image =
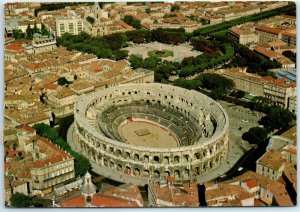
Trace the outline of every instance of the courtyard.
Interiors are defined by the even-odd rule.
[[[193,50],[192,46],[186,43],[178,45],[170,45],[157,42],[151,42],[153,43],[141,44],[135,44],[131,46],[121,49],[123,50],[127,50],[129,55],[137,55],[143,58],[144,59],[148,57],[149,52],[162,51],[168,51],[173,53],[173,56],[171,53],[170,56],[162,57],[163,60],[178,62],[181,62],[184,58],[189,57],[195,57],[202,54],[201,52]]]

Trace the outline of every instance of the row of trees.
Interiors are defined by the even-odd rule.
[[[200,73],[207,69],[210,69],[217,66],[222,64],[234,57],[234,48],[229,44],[225,44],[224,46],[223,44],[224,54],[221,55],[217,57],[212,57],[205,54],[200,55],[194,58],[188,58],[183,61],[183,64],[188,63],[180,70],[179,75],[181,77],[185,77]]]
[[[35,33],[39,33],[43,35],[49,35],[49,33],[43,24],[42,25],[41,29],[39,29],[35,23],[32,29],[29,23],[26,30],[26,33],[24,33],[20,30],[13,30],[12,35],[16,40],[19,39],[25,39],[32,40],[33,38],[33,34]]]
[[[157,82],[161,82],[164,80],[168,80],[169,77],[176,74],[180,65],[180,63],[176,62],[166,61],[162,61],[162,59],[156,56],[151,56],[144,59],[142,57],[135,55],[131,55],[128,59],[134,69],[141,68],[152,70],[155,72],[155,81]]]
[[[252,51],[247,47],[243,45],[239,44],[235,44],[237,45],[233,45],[236,53],[236,57],[232,60],[230,64],[228,64],[228,67],[247,67],[247,72],[259,74],[259,75],[264,76],[265,76],[272,74],[268,72],[269,69],[280,68],[281,66],[280,62],[270,60],[266,58],[259,54]]]
[[[217,74],[205,73],[203,73],[198,77],[194,79],[190,80],[180,78],[174,82],[175,85],[181,87],[188,89],[199,90],[200,88],[204,88],[210,90],[211,90],[211,97],[216,100],[221,99],[233,90],[235,85],[233,81],[222,76]]]
[[[295,53],[291,51],[286,51],[282,52],[282,54],[283,55],[288,58],[293,62],[296,63],[296,53]]]
[[[89,160],[83,156],[72,150],[69,144],[59,136],[57,131],[55,128],[51,128],[50,126],[43,123],[39,123],[41,124],[35,124],[33,127],[37,130],[37,134],[46,138],[53,143],[57,145],[63,150],[67,152],[72,156],[74,157],[74,161],[75,165],[74,164],[75,174],[77,176],[83,176],[86,172],[90,170],[91,166]]]
[[[11,202],[11,206],[13,207],[20,208],[24,208],[32,206],[35,207],[41,207],[45,208],[46,207],[50,207],[52,204],[52,200],[50,199],[46,199],[39,197],[35,196],[33,197],[29,197],[21,193],[17,192],[16,193],[12,195]]]
[[[242,136],[243,139],[247,141],[251,144],[256,144],[259,146],[265,146],[268,141],[268,134],[274,131],[275,130],[279,130],[285,128],[287,128],[292,121],[296,119],[295,115],[288,110],[282,108],[269,106],[268,112],[266,114],[259,122],[262,126],[260,127],[256,127],[250,128],[248,132],[244,133]]]
[[[128,51],[120,50],[121,48],[126,46],[127,36],[123,33],[119,33],[106,36],[102,38],[94,37],[89,36],[86,32],[82,32],[78,35],[72,35],[68,33],[63,34],[60,38],[57,38],[57,44],[65,47],[69,50],[77,50],[86,53],[91,53],[97,55],[98,58],[104,58],[120,60],[120,59],[124,59],[128,57]]]
[[[236,19],[211,26],[210,26],[196,30],[193,33],[194,37],[197,36],[209,36],[210,34],[211,33],[219,31],[230,28],[230,27],[248,22],[252,21],[256,21],[267,18],[287,12],[295,10],[296,6],[295,4],[289,4],[289,5],[279,8],[268,11],[267,11],[252,15]]]
[[[142,28],[140,20],[135,19],[131,16],[130,15],[126,15],[123,20],[123,21],[129,25],[133,26],[135,29],[140,29]]]
[[[227,35],[227,30],[223,30],[223,31],[216,32],[211,34],[210,40],[216,45],[220,45],[225,42],[230,43],[230,44],[234,49],[235,53],[235,57],[233,57],[230,63],[225,66],[226,67],[247,67],[247,72],[259,74],[259,75],[264,76],[270,75],[273,74],[267,70],[275,68],[280,68],[281,64],[276,61],[272,61],[255,52],[251,50],[247,47],[243,45],[238,43],[235,39]]]
[[[142,30],[128,31],[126,34],[128,41],[131,41],[135,43],[147,43],[151,42],[156,41],[163,43],[177,45],[184,42],[188,41],[191,37],[192,34],[188,33],[185,33],[185,31],[183,28],[179,29],[167,29],[157,28],[159,29],[151,30],[152,31],[140,29]]]

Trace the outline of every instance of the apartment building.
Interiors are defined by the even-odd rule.
[[[186,207],[190,206],[191,207],[195,207],[199,206],[198,191],[197,182],[190,182],[184,183],[180,182],[176,182],[174,177],[168,177],[167,181],[155,182],[150,182],[148,186],[148,194],[149,206],[160,207]]]
[[[65,33],[69,33],[72,35],[77,35],[84,31],[84,27],[83,22],[81,19],[82,18],[76,18],[73,17],[69,18],[61,18],[56,19],[56,34],[59,38],[60,37]]]
[[[17,182],[15,182],[17,191],[26,191],[28,187],[28,194],[39,195],[45,195],[53,191],[54,186],[69,181],[75,177],[74,166],[74,158],[54,144],[43,137],[37,135],[35,130],[28,126],[21,125],[17,127],[18,148],[22,153],[22,157],[16,157],[13,161],[9,163],[9,167],[7,171],[7,174],[14,177]],[[24,181],[28,183],[28,186],[24,185]]]

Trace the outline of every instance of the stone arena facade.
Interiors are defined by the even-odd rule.
[[[85,155],[89,160],[104,170],[108,170],[114,175],[128,179],[139,179],[146,183],[150,180],[164,180],[169,176],[174,176],[179,180],[192,180],[206,173],[210,170],[218,167],[221,161],[227,158],[228,148],[228,131],[229,121],[226,113],[219,104],[210,98],[198,92],[164,84],[152,83],[139,85],[133,84],[126,84],[108,88],[82,97],[76,102],[74,109],[74,142],[82,149],[80,153]],[[160,147],[132,145],[122,138],[118,130],[125,123],[138,120],[157,125],[165,129],[169,129],[171,133],[179,142],[177,147]],[[103,171],[102,175],[109,177],[107,173]]]

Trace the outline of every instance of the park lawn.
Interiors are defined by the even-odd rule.
[[[163,54],[159,54],[158,51],[159,50],[152,50],[154,51],[149,51],[148,54],[149,57],[166,57],[173,56],[173,51],[167,50],[162,50],[163,52]]]

